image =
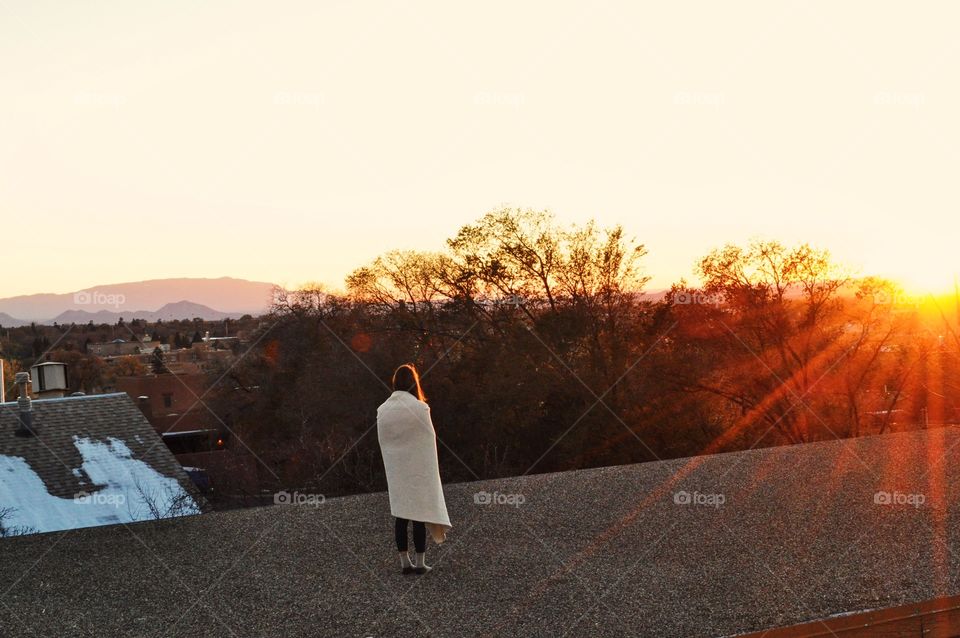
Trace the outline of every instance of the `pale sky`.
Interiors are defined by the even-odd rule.
[[[714,247],[759,236],[795,243],[809,240],[860,271],[900,278],[916,288],[945,288],[959,269],[958,240],[960,5],[954,2],[623,2],[194,2],[0,0],[0,209],[3,223],[0,297],[35,292],[67,292],[99,284],[154,278],[232,276],[292,285],[314,280],[339,288],[347,272],[392,248],[438,249],[460,227],[502,204],[552,210],[563,220],[621,224],[651,251],[645,263],[655,289],[692,274],[694,261]]]

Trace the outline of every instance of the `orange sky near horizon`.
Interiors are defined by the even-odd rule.
[[[650,250],[645,265],[654,290],[691,276],[695,261],[715,247],[759,237],[826,248],[857,272],[895,278],[913,293],[951,291],[960,266],[955,248],[960,198],[952,186],[960,147],[958,6],[945,1],[912,5],[891,2],[579,3],[331,3],[239,1],[136,3],[106,0],[97,4],[7,0],[0,5],[0,200],[5,230],[0,296],[77,290],[99,284],[157,278],[233,276],[291,286],[314,280],[340,289],[345,274],[391,248],[438,249],[459,227],[502,205],[552,210],[563,222],[619,223]]]

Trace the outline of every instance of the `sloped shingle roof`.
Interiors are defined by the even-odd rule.
[[[0,403],[0,508],[15,506],[15,519],[20,525],[39,532],[97,523],[83,514],[91,512],[90,503],[74,503],[78,495],[99,493],[107,489],[123,494],[128,501],[116,507],[116,516],[101,516],[103,522],[121,522],[151,518],[153,514],[136,502],[138,491],[161,490],[187,494],[181,513],[192,513],[199,510],[188,506],[187,497],[197,506],[199,501],[184,471],[139,410],[125,393],[36,400],[32,401],[34,437],[20,437],[15,434],[18,424],[17,403]],[[39,494],[26,494],[32,487],[43,491]],[[151,498],[164,499],[166,494],[154,493]]]

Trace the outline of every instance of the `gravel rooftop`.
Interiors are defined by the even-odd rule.
[[[445,486],[453,528],[445,545],[428,550],[435,571],[422,577],[399,574],[387,498],[384,493],[327,500],[320,506],[278,506],[0,540],[0,635],[5,636],[646,636],[669,637],[728,636],[858,611],[899,605],[960,592],[957,556],[960,431],[948,428],[633,465]],[[476,504],[477,492],[522,495],[523,504]],[[877,493],[889,493],[892,504],[877,503]]]

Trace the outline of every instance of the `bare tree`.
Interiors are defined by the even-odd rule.
[[[828,253],[804,244],[790,249],[777,242],[755,241],[745,248],[732,245],[713,251],[698,264],[706,304],[675,305],[679,320],[707,322],[713,327],[695,347],[713,350],[708,358],[714,362],[712,374],[698,374],[696,369],[687,370],[688,379],[679,384],[689,391],[710,393],[735,405],[742,415],[734,427],[742,431],[762,421],[792,443],[816,439],[823,424],[815,411],[807,407],[821,387],[821,381],[847,354],[843,346],[843,322],[839,293],[851,280],[830,258]],[[671,300],[690,292],[675,287]]]
[[[140,500],[146,508],[149,518],[155,520],[178,517],[197,513],[197,507],[193,497],[180,486],[174,487],[163,485],[152,488],[143,484],[139,478],[134,477],[134,488]],[[133,519],[140,519],[143,512],[139,510],[133,511],[131,504],[131,499],[127,497],[126,502],[128,511]]]
[[[17,510],[15,508],[7,507],[0,507],[0,538],[34,534],[39,531],[29,526],[10,526],[7,522]]]

